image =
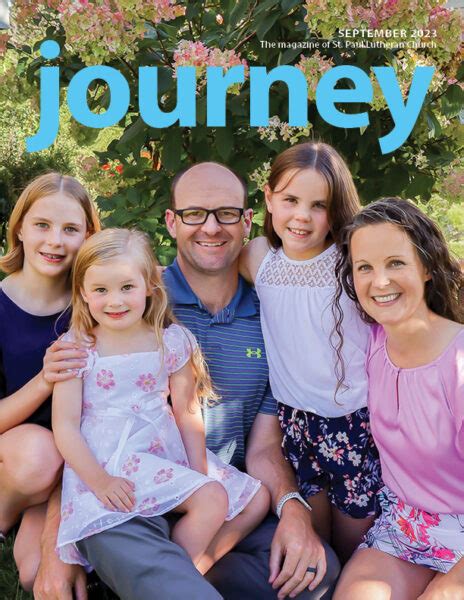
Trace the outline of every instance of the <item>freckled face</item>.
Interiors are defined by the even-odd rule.
[[[327,183],[321,174],[314,170],[306,168],[301,170],[291,169],[283,174],[274,191],[267,186],[265,192],[267,209],[271,213],[273,228],[282,241],[284,253],[290,258],[296,260],[305,260],[315,257],[327,248],[329,244],[327,238],[330,230],[327,215],[329,189]]]
[[[424,298],[426,281],[430,279],[408,235],[398,226],[388,223],[363,226],[353,234],[350,248],[352,260],[354,285],[358,299],[365,312],[383,326],[400,325],[429,311]]]

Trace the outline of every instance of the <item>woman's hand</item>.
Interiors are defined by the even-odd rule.
[[[82,347],[72,342],[68,342],[58,339],[47,350],[44,358],[42,374],[44,379],[47,384],[52,385],[59,381],[64,381],[74,377],[76,369],[82,368],[86,366],[87,351]]]
[[[94,492],[98,499],[110,510],[118,510],[124,512],[129,512],[135,507],[135,494],[134,496],[135,485],[131,480],[119,477],[108,475],[102,480],[102,482]]]

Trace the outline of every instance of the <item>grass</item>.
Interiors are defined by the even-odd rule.
[[[21,587],[19,583],[17,570],[13,558],[13,548],[14,538],[10,535],[4,544],[0,544],[0,596],[1,600],[33,600],[32,594],[26,593]]]
[[[0,542],[0,600],[33,600],[33,595],[24,591],[19,583],[18,576],[18,572],[13,557],[13,550],[14,538],[11,534],[3,545]],[[88,600],[118,600],[116,596],[107,588],[95,587],[96,576],[89,576],[90,590],[88,586]]]

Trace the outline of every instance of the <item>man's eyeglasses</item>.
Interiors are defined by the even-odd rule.
[[[224,225],[235,224],[239,222],[244,212],[244,208],[228,207],[222,207],[215,209],[192,208],[173,210],[176,215],[180,216],[183,223],[189,225],[201,225],[205,223],[210,214],[214,214],[217,222]]]

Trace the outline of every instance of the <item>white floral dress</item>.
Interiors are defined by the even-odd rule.
[[[112,475],[128,478],[135,483],[136,505],[130,513],[107,509],[86,486],[68,465],[64,467],[61,518],[57,546],[60,558],[65,562],[89,565],[78,551],[75,542],[127,521],[137,515],[150,516],[165,514],[183,502],[200,487],[212,480],[220,481],[226,489],[229,499],[228,521],[237,515],[250,501],[260,487],[260,482],[224,463],[208,450],[208,477],[191,469],[180,434],[167,399],[169,392],[169,375],[184,366],[190,357],[194,340],[193,335],[183,327],[173,324],[164,331],[164,361],[161,365],[161,352],[157,351],[100,357],[94,349],[90,350],[86,367],[77,374],[83,378],[83,402],[81,422],[81,433],[100,464]],[[73,334],[67,334],[69,340]]]

